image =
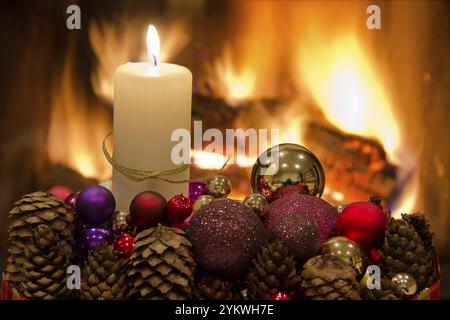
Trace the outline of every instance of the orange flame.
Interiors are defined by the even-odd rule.
[[[49,129],[48,143],[49,147],[48,151],[50,159],[53,163],[61,163],[75,170],[88,178],[95,178],[99,180],[104,180],[110,178],[111,174],[111,169],[102,153],[101,144],[103,139],[110,130],[110,112],[101,105],[89,100],[83,92],[82,89],[78,89],[74,81],[75,77],[74,65],[72,62],[75,56],[73,50],[70,50],[65,64],[61,79],[59,88],[55,88]]]
[[[356,35],[348,34],[336,38],[330,43],[323,43],[317,38],[314,43],[301,43],[299,47],[298,69],[301,76],[301,81],[307,88],[317,102],[328,121],[344,131],[376,139],[380,141],[384,147],[390,160],[395,163],[401,164],[400,170],[412,171],[414,167],[408,166],[401,159],[405,157],[405,152],[402,148],[402,138],[398,120],[395,116],[390,96],[388,91],[383,84],[383,77],[375,69],[368,53],[364,51]],[[393,210],[394,216],[398,216],[402,212],[408,212],[414,207],[418,181],[414,178],[408,186],[408,192],[403,194]]]
[[[381,140],[390,157],[394,157],[401,140],[398,124],[394,115],[391,102],[379,76],[373,68],[366,52],[362,49],[355,36],[348,36],[336,39],[334,43],[323,46],[314,45],[306,48],[303,45],[300,49],[299,70],[305,84],[322,109],[327,119],[332,123],[344,131]]]

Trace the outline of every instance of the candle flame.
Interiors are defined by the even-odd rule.
[[[156,30],[155,26],[151,25],[149,25],[147,33],[147,45],[148,53],[150,60],[154,62],[155,66],[159,63],[160,51],[160,42],[157,30]]]

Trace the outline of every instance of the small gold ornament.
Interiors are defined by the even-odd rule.
[[[337,205],[335,206],[337,211],[339,212],[337,213],[339,213],[343,212],[341,211],[347,206],[345,205],[339,204],[341,205]]]
[[[113,225],[120,229],[122,227],[128,225],[129,219],[130,219],[130,215],[129,212],[125,211],[117,210],[114,215],[113,218]]]
[[[268,203],[267,199],[260,194],[250,194],[252,195],[248,195],[243,201],[243,204],[251,209],[261,217],[264,206],[268,205]]]
[[[202,195],[194,202],[193,209],[194,212],[198,211],[203,205],[205,205],[209,204],[216,199],[212,196],[208,195]]]
[[[345,262],[349,264],[356,270],[358,279],[362,278],[366,272],[367,264],[367,260],[365,255],[363,251],[359,245],[352,241],[344,237],[333,237],[326,241],[322,246],[321,254],[330,254],[339,258]]]
[[[325,185],[325,176],[323,168],[318,158],[309,150],[302,146],[295,144],[286,143],[275,146],[268,149],[260,155],[252,169],[251,180],[251,186],[254,193],[259,193],[265,188],[274,193],[283,186],[290,185],[304,184],[311,193],[319,197],[322,195]]]
[[[394,287],[397,291],[402,293],[406,295],[406,296],[410,296],[414,295],[417,291],[417,283],[416,281],[410,274],[406,273],[398,273],[392,277],[391,281]]]
[[[225,176],[217,175],[210,179],[207,183],[207,188],[206,190],[207,194],[212,196],[215,198],[220,198],[228,196],[231,191],[232,185],[231,186],[231,181],[226,177]]]

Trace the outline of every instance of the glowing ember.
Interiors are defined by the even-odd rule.
[[[211,169],[217,170],[221,168],[225,162],[226,161],[226,157],[222,155],[217,153],[201,151],[191,150],[191,156],[193,159],[193,163],[198,167],[202,169],[208,169],[213,170]]]

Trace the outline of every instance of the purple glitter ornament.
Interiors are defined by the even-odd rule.
[[[116,204],[113,194],[107,188],[100,186],[93,186],[87,188],[80,192],[77,198],[76,203],[76,210],[78,214],[85,223],[90,224],[100,224],[110,219],[114,213]]]
[[[194,202],[201,196],[205,194],[206,189],[207,185],[205,183],[201,182],[190,182],[189,185],[189,199],[193,201]]]
[[[289,215],[282,215],[274,224],[271,230],[271,234],[282,241],[287,247],[290,253],[294,254],[299,261],[304,262],[318,253],[320,246],[320,235],[316,225],[303,215],[295,214]]]
[[[107,245],[112,243],[112,236],[110,230],[102,226],[89,226],[84,228],[83,233],[83,238],[86,249],[90,251],[96,248],[101,245]]]
[[[202,206],[198,211],[193,214],[193,217],[187,225],[185,230],[186,236],[192,243],[192,250],[197,263],[205,272],[226,277],[235,277],[246,271],[252,260],[257,253],[261,246],[266,240],[266,235],[263,224],[260,219],[252,210],[238,201],[227,199],[218,199],[209,204]]]
[[[319,230],[321,243],[335,235],[335,228],[338,215],[336,208],[319,198],[314,196],[302,194],[293,194],[284,197],[273,202],[264,209],[265,226],[268,231],[272,230],[274,224],[284,215],[297,214],[303,215],[312,222],[314,222]]]

